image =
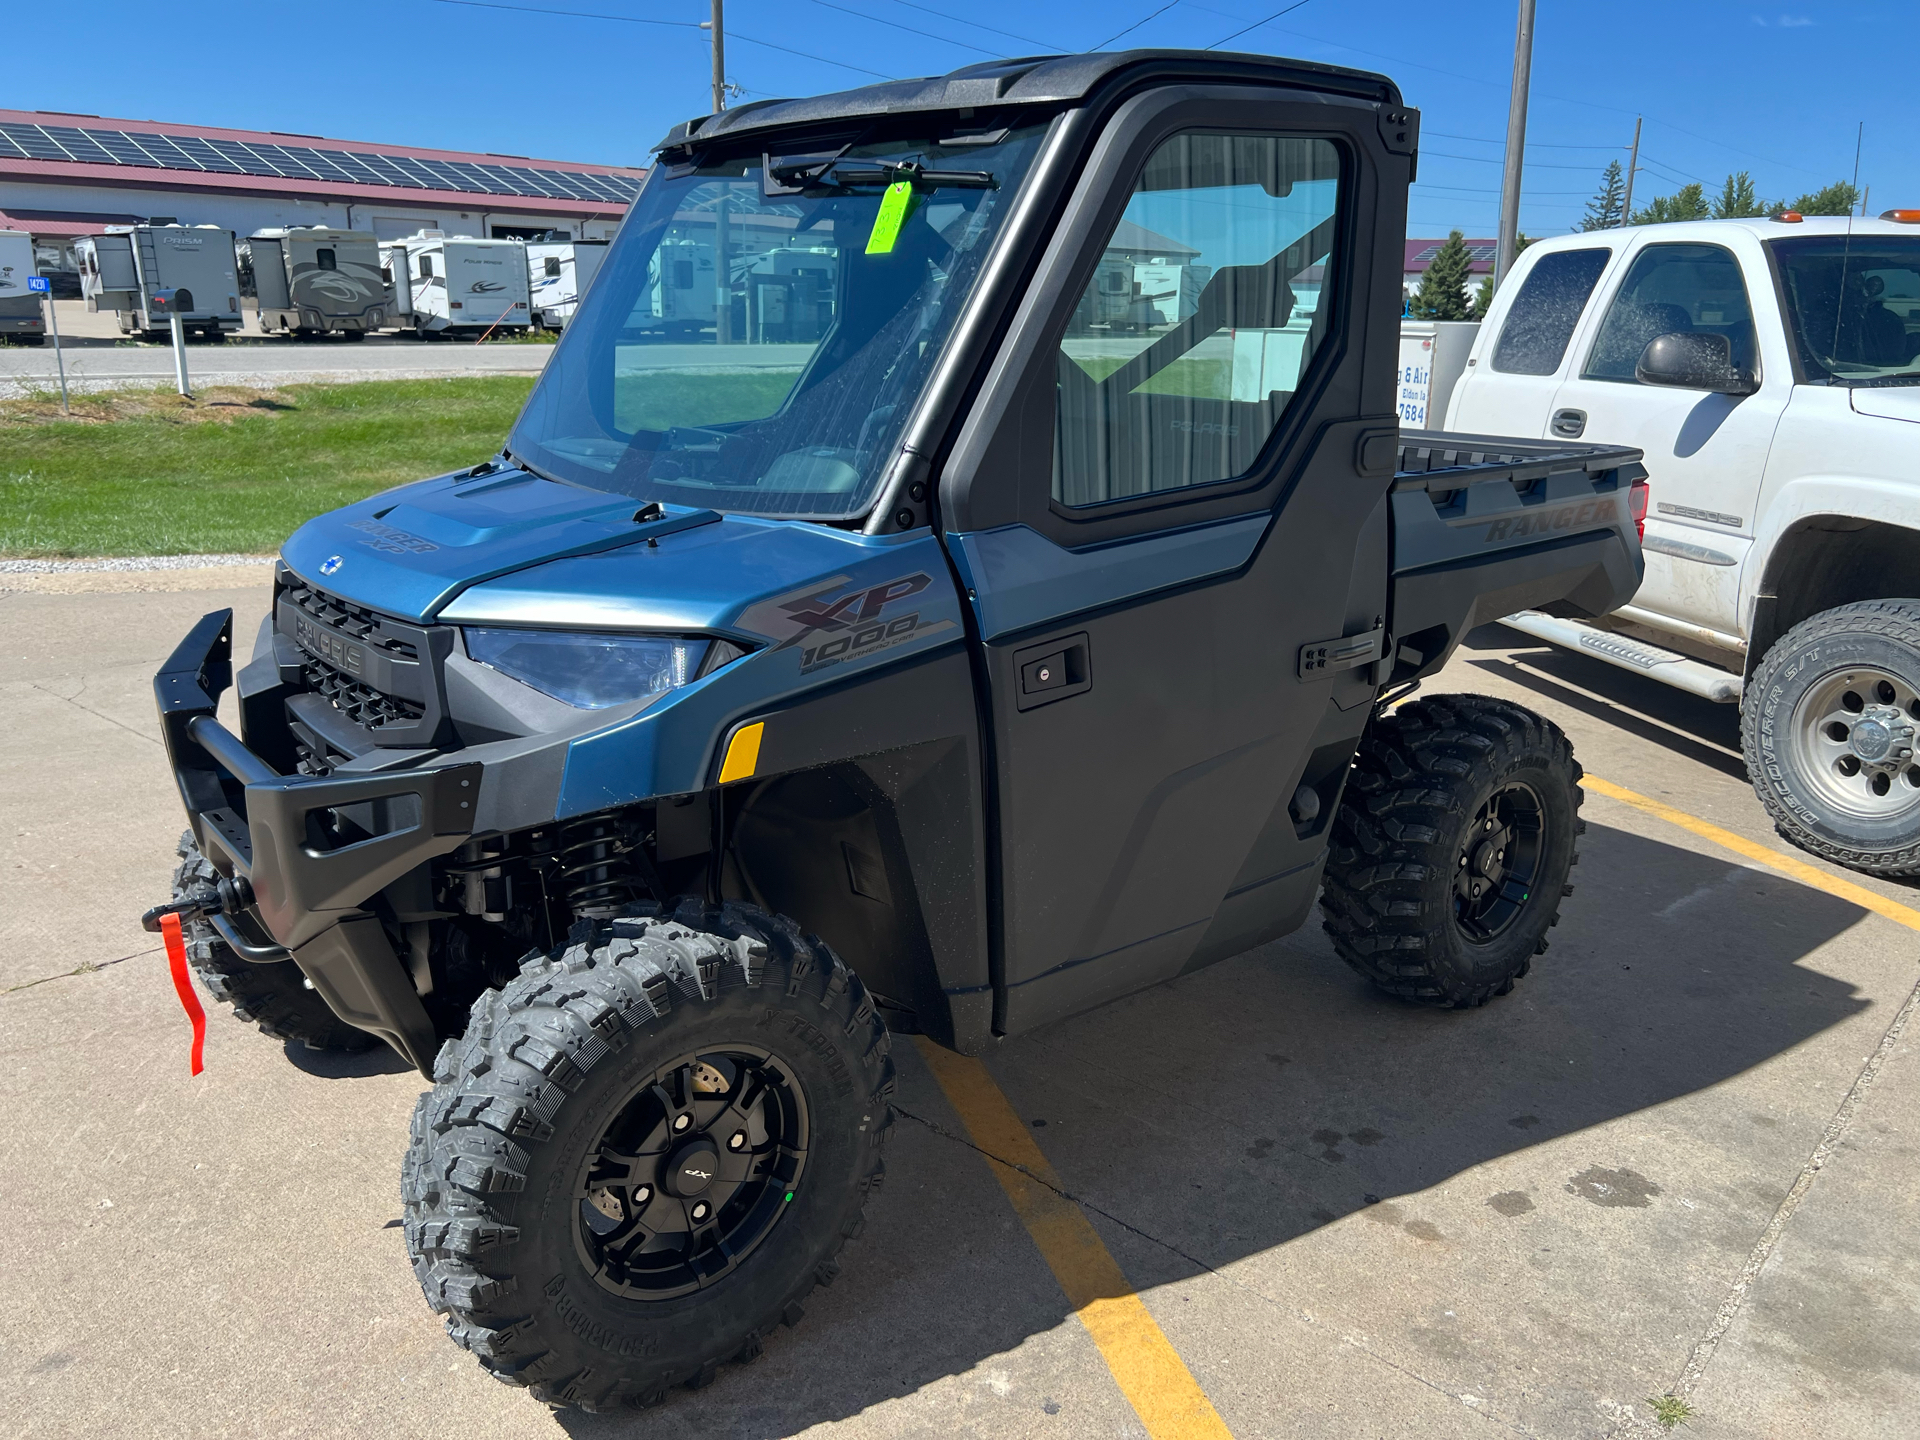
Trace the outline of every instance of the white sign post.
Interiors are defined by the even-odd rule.
[[[190,297],[190,292],[175,290],[154,290],[150,302],[156,308],[164,308],[168,315],[171,338],[175,361],[177,389],[181,397],[192,398],[187,367],[184,333],[180,312],[181,297]],[[188,298],[183,302],[189,306],[192,301]]]
[[[45,277],[33,276],[27,282],[29,292],[45,294],[49,328],[53,340],[64,414],[70,414],[67,385],[64,373],[64,363],[57,323],[57,316],[49,279]]]

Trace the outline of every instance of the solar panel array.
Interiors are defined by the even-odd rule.
[[[261,142],[0,121],[0,158],[82,162],[181,171],[255,176],[520,197],[559,199],[628,205],[641,182],[618,174],[579,172]]]
[[[1497,246],[1492,244],[1467,244],[1470,262],[1494,262],[1497,255]],[[1434,243],[1415,255],[1409,263],[1418,265],[1430,263],[1437,255],[1441,247],[1441,243]]]

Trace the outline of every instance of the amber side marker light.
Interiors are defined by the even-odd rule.
[[[1788,210],[1780,213],[1773,217],[1776,222],[1783,223],[1800,223],[1804,218],[1800,212]]]
[[[1879,218],[1883,220],[1912,224],[1920,224],[1920,209],[1892,209],[1881,212]]]

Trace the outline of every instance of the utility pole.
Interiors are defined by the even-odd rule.
[[[1625,226],[1631,223],[1633,193],[1643,116],[1636,116],[1635,132],[1630,154],[1630,162],[1627,172],[1622,214],[1617,226]]]
[[[711,0],[711,18],[706,28],[710,29],[712,50],[711,99],[713,112],[717,114],[726,109],[726,92],[724,46],[723,0]]]
[[[1517,235],[1534,25],[1535,0],[1520,0],[1515,49],[1494,281],[1496,291],[1514,262]]]

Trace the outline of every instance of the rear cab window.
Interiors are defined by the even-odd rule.
[[[1573,333],[1599,279],[1613,254],[1610,248],[1598,247],[1562,251],[1541,256],[1529,271],[1506,316],[1492,359],[1492,369],[1500,373],[1546,376],[1558,371]]]

